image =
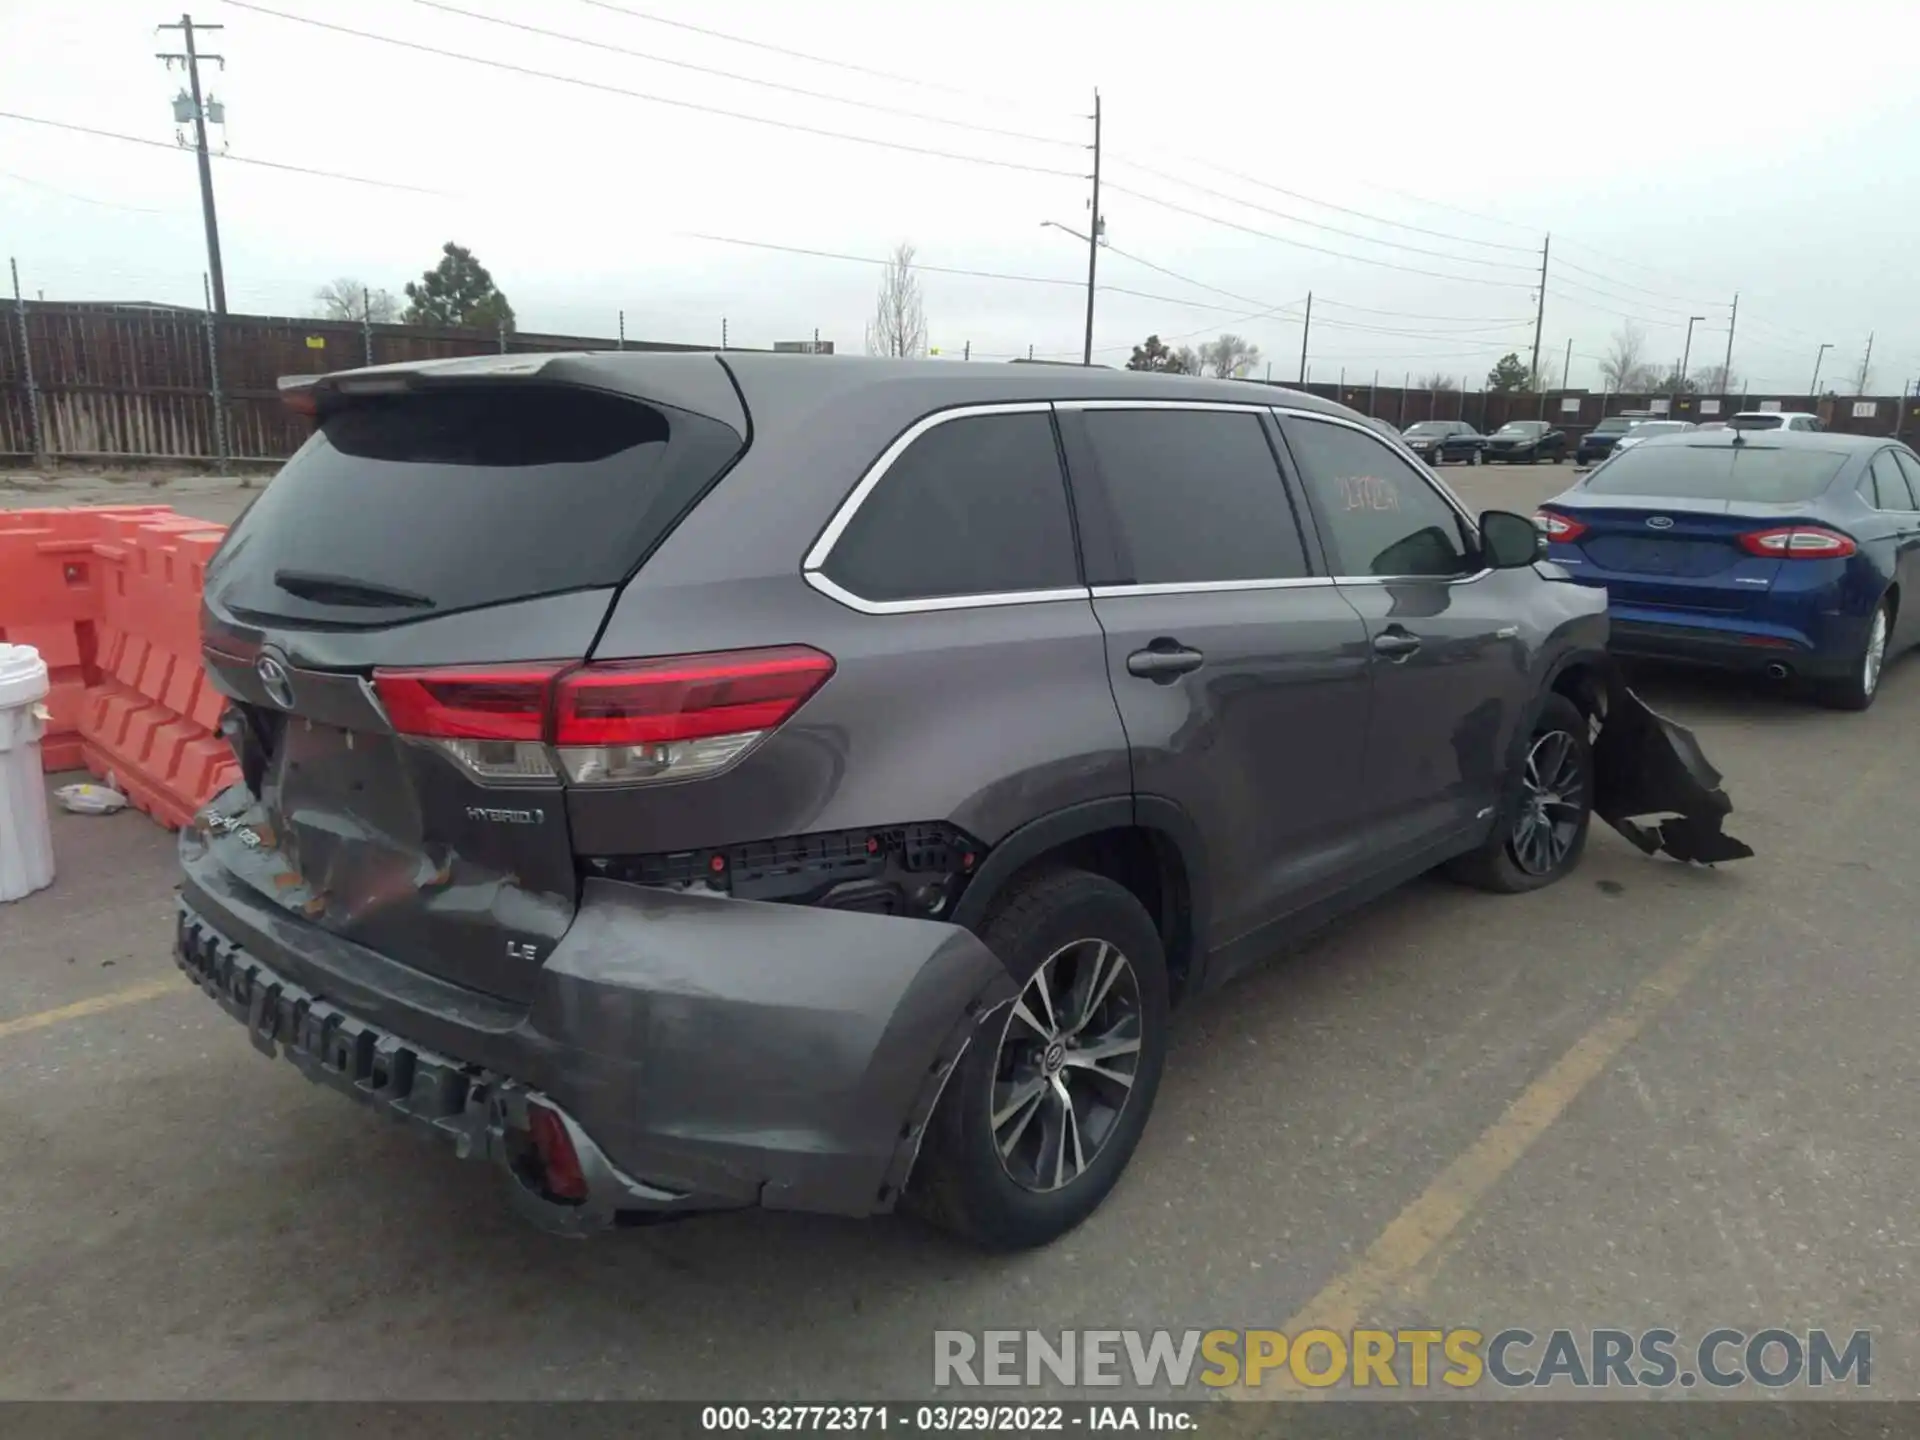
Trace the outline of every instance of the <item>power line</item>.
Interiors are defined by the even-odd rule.
[[[0,171],[0,176],[30,187],[42,190],[66,199],[88,204],[138,213],[153,214],[168,213],[158,208],[136,206],[79,195],[10,171]]]
[[[1423,320],[1447,323],[1474,324],[1484,323],[1489,324],[1516,325],[1532,323],[1532,317],[1443,317],[1377,309],[1335,301],[1321,297],[1316,297],[1317,303],[1336,308],[1412,320]]]
[[[415,4],[441,12],[654,63],[813,99],[1008,138],[1075,149],[1085,148],[1081,142],[1011,130],[829,93],[644,52],[607,42],[469,10],[437,0],[411,0]]]
[[[280,171],[336,180],[379,188],[428,195],[443,195],[443,192],[397,182],[385,181],[334,171],[232,154],[222,151],[212,157],[230,163],[256,166]],[[171,153],[186,153],[181,146],[168,142],[8,111],[0,111],[0,118],[165,150]]]
[[[1532,291],[1532,283],[1448,274],[1334,250],[1265,231],[1109,182],[1109,189],[1153,205],[1277,243],[1333,257],[1397,271],[1457,282]]]
[[[1656,299],[1671,300],[1686,306],[1703,305],[1714,305],[1723,306],[1728,302],[1712,301],[1701,301],[1654,290],[1622,281],[1571,262],[1563,258],[1559,263],[1560,267],[1601,281],[1609,285],[1643,294]]]
[[[1178,158],[1240,181],[1330,210],[1379,224],[1421,235],[1518,253],[1532,254],[1531,247],[1484,240],[1430,229],[1376,215],[1273,184],[1267,181],[1195,157],[1182,155]],[[1130,160],[1123,160],[1143,172],[1184,184],[1192,183],[1165,172],[1158,171]]]
[[[926,147],[749,114],[696,102],[659,96],[622,87],[451,50],[276,10],[244,0],[225,0],[233,8],[414,51],[614,95],[778,129],[929,157],[1075,180],[1082,178],[1077,172]]]
[[[1278,218],[1348,238],[1429,257],[1487,266],[1495,269],[1518,271],[1529,268],[1516,266],[1506,261],[1482,259],[1379,238],[1291,214],[1123,158],[1122,163],[1142,172],[1212,197],[1259,211]]]
[[[1208,284],[1103,242],[1102,249],[1170,277],[1226,297],[1255,305],[1266,306],[1268,302]],[[1295,305],[1300,302],[1288,302]]]
[[[806,52],[638,10],[606,0],[582,0],[586,4],[639,21],[665,26],[744,46],[907,86],[938,90],[955,95],[989,99],[995,103],[1017,105],[1032,110],[1031,104],[1016,98],[969,90],[922,78],[912,77]]]

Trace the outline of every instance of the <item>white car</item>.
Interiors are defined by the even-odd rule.
[[[1824,431],[1825,427],[1820,418],[1811,412],[1749,411],[1734,414],[1728,421],[1729,428],[1737,430],[1788,430],[1806,432]]]
[[[1617,454],[1657,435],[1687,432],[1697,428],[1693,422],[1675,420],[1652,419],[1639,422],[1625,435],[1615,442],[1611,454]]]

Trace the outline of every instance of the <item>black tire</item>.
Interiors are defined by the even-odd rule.
[[[1846,676],[1818,683],[1815,693],[1820,702],[1831,708],[1850,711],[1864,711],[1872,705],[1878,693],[1888,655],[1887,646],[1893,624],[1893,608],[1887,599],[1882,599],[1875,611],[1858,653],[1851,658]],[[1876,660],[1871,655],[1876,628],[1879,633],[1880,653]]]
[[[1492,834],[1481,848],[1449,863],[1446,872],[1451,879],[1496,893],[1523,893],[1554,884],[1578,866],[1590,829],[1593,794],[1593,769],[1589,719],[1569,700],[1558,694],[1548,695],[1520,753]],[[1539,863],[1549,856],[1530,850],[1520,837],[1520,825],[1534,805],[1529,782],[1529,762],[1551,736],[1563,736],[1577,785],[1570,804],[1549,806],[1546,811],[1558,838],[1549,863]]]
[[[907,1206],[929,1222],[988,1249],[1017,1250],[1043,1246],[1081,1224],[1104,1200],[1126,1167],[1144,1130],[1164,1067],[1169,1023],[1169,993],[1165,954],[1156,926],[1134,894],[1110,879],[1082,870],[1054,870],[1019,884],[982,926],[981,938],[1024,986],[1018,1001],[986,1010],[935,1112],[905,1199]],[[1129,999],[1136,1007],[1138,1040],[1130,1086],[1119,1086],[1098,1066],[1048,1058],[1054,1046],[1035,1047],[1037,1070],[1011,1082],[1033,1040],[1017,1010],[1034,992],[1034,977],[1046,964],[1055,979],[1071,974],[1076,983],[1057,996],[1063,1024],[1067,1007],[1081,999],[1078,981],[1102,941],[1122,958],[1127,969],[1114,980],[1095,1016],[1121,1013]],[[1066,1155],[1066,1137],[1095,1145],[1080,1171],[1055,1188],[1033,1188],[1058,1178],[1059,1170],[1016,1179],[1030,1149],[1050,1154],[1049,1123]],[[1112,1107],[1103,1130],[1093,1129],[1100,1113],[1064,1125],[1049,1077],[1080,1081],[1067,1106]],[[1012,1112],[1008,1102],[1038,1078],[1041,1089],[1031,1111]],[[1003,1161],[1001,1143],[1010,1131],[1016,1135]],[[996,1102],[1007,1116],[996,1136]],[[1125,1044],[1124,1025],[1108,1032]]]

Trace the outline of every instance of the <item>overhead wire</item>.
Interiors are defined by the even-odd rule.
[[[606,52],[811,99],[1002,137],[1077,149],[1087,149],[1085,142],[1012,130],[793,85],[636,50],[609,42],[473,11],[438,0],[410,0],[424,8]]]
[[[1535,287],[1525,282],[1497,280],[1478,276],[1448,274],[1377,259],[1315,245],[1220,217],[1112,182],[1103,182],[1103,188],[1173,212],[1188,215],[1217,225],[1295,248],[1387,269],[1461,283],[1485,285],[1501,288],[1530,290]]]
[[[1285,220],[1347,238],[1433,258],[1445,259],[1457,263],[1483,265],[1494,269],[1519,273],[1529,272],[1533,267],[1515,265],[1512,261],[1493,260],[1455,254],[1368,235],[1292,214],[1132,161],[1121,159],[1130,168],[1215,198]]]
[[[747,113],[694,101],[671,98],[579,77],[475,55],[277,10],[248,0],[224,0],[230,7],[369,41],[511,73],[679,109],[718,116],[757,125],[899,152],[1007,170],[1071,179],[1084,178],[1080,172],[911,144]]]
[[[150,214],[168,213],[161,208],[138,206],[76,194],[27,176],[0,169],[0,178],[6,178],[28,187],[41,190],[65,199],[87,204],[137,213]]]

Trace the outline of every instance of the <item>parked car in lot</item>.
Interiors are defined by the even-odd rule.
[[[1169,1010],[1334,916],[1435,865],[1490,891],[1533,891],[1572,870],[1595,812],[1647,851],[1706,861],[1750,853],[1720,829],[1729,804],[1691,736],[1641,705],[1606,658],[1606,597],[1550,568],[1530,516],[1468,513],[1437,480],[1342,406],[1258,385],[1098,370],[772,355],[516,355],[397,365],[282,382],[317,430],[234,527],[206,571],[203,655],[245,777],[182,830],[178,961],[270,1055],[505,1172],[513,1200],[541,1226],[580,1235],[632,1218],[760,1206],[866,1216],[904,1203],[986,1246],[1032,1246],[1077,1225],[1113,1187],[1146,1126],[1167,1054]]]
[[[1817,415],[1810,412],[1748,411],[1735,413],[1728,419],[1728,428],[1739,430],[1754,431],[1784,430],[1802,432],[1819,432],[1825,430],[1825,425]]]
[[[1605,416],[1580,436],[1575,449],[1575,463],[1582,465],[1592,465],[1609,455],[1617,442],[1640,425],[1646,423],[1645,418],[1623,415]]]
[[[1678,420],[1664,419],[1642,421],[1634,429],[1618,438],[1613,447],[1613,454],[1631,448],[1655,436],[1690,432],[1696,428],[1692,422]]]
[[[1541,508],[1538,518],[1550,541],[1550,555],[1583,583],[1607,589],[1613,612],[1611,647],[1617,653],[1665,657],[1807,679],[1827,702],[1844,709],[1864,709],[1874,701],[1885,662],[1920,639],[1920,606],[1907,601],[1920,592],[1920,461],[1909,448],[1881,437],[1732,430],[1655,437],[1615,457]]]
[[[1483,456],[1488,462],[1517,463],[1536,463],[1541,460],[1557,461],[1566,457],[1569,442],[1564,432],[1542,421],[1523,421],[1509,421],[1485,440]]]
[[[1427,420],[1414,423],[1401,434],[1408,448],[1432,465],[1453,461],[1480,464],[1484,438],[1471,424],[1462,420]]]

